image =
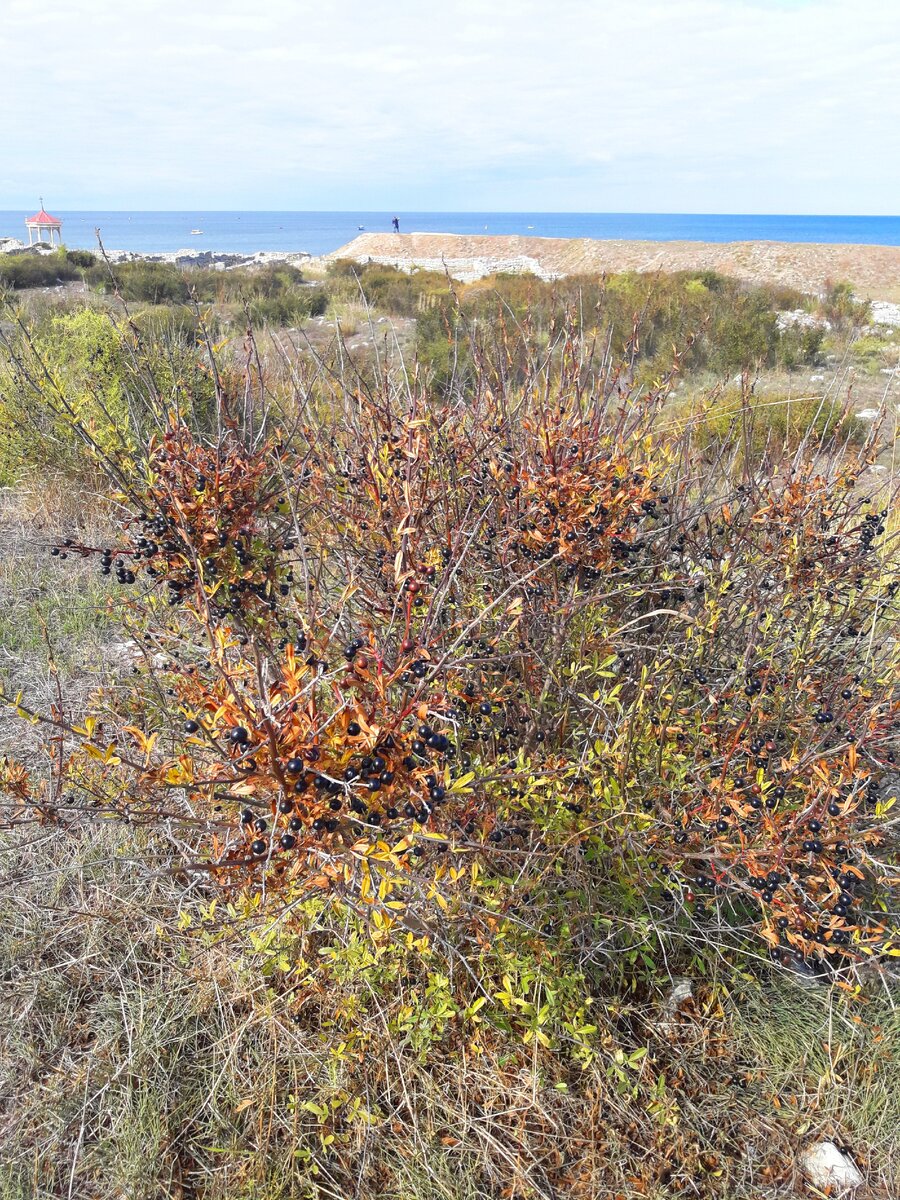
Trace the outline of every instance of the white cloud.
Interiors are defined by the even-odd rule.
[[[191,0],[73,0],[40,10],[29,0],[6,0],[0,10],[0,54],[5,67],[0,209],[23,205],[39,190],[61,207],[480,208],[895,212],[900,188],[900,91],[894,79],[900,50],[900,5],[874,0],[449,0],[439,5],[415,0],[343,0],[339,6],[300,0]]]

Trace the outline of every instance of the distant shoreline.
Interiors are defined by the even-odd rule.
[[[580,274],[710,271],[758,284],[781,285],[809,293],[821,293],[833,282],[850,282],[861,297],[900,302],[900,246],[890,245],[763,241],[721,242],[570,238],[512,235],[424,233],[364,233],[328,254],[315,256],[303,250],[218,251],[193,246],[171,251],[106,250],[111,262],[142,261],[227,270],[284,263],[297,267],[324,267],[336,259],[386,264],[408,272],[417,269],[446,272],[461,282],[471,282],[496,273],[533,274],[545,280]],[[0,239],[0,253],[29,253],[29,248],[17,239]]]

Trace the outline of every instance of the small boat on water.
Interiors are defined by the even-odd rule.
[[[189,233],[193,236],[202,235],[204,230],[200,229],[192,229]]]

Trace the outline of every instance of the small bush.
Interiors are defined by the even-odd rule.
[[[248,303],[249,316],[255,326],[285,326],[300,323],[311,316],[321,315],[326,311],[327,299],[321,290],[305,290],[297,294],[255,298]]]
[[[74,249],[66,249],[65,253],[68,261],[73,265],[84,270],[95,267],[98,263],[98,259],[96,255],[90,251]]]
[[[596,359],[583,308],[572,305],[549,334],[532,327],[489,288],[424,310],[426,343],[449,348],[440,390],[412,363],[362,374],[300,357],[273,379],[258,346],[205,360],[89,317],[34,333],[32,358],[12,357],[33,424],[85,442],[118,524],[101,538],[62,528],[48,547],[61,572],[90,563],[133,652],[124,671],[77,707],[8,693],[4,705],[40,737],[37,754],[0,760],[6,823],[34,830],[35,855],[65,855],[97,821],[107,836],[94,859],[97,893],[76,903],[53,892],[52,955],[31,972],[54,1006],[69,1006],[89,956],[59,926],[94,910],[117,858],[107,833],[122,824],[146,839],[149,875],[178,885],[178,943],[164,941],[151,904],[135,899],[148,940],[137,957],[110,945],[104,957],[120,973],[169,949],[179,1005],[136,987],[142,1020],[102,1058],[83,1033],[96,1009],[78,1015],[78,1048],[110,1074],[72,1099],[72,1166],[63,1180],[52,1137],[15,1154],[23,1189],[40,1169],[58,1193],[107,1155],[120,1190],[147,1176],[144,1159],[179,1149],[178,1186],[269,1187],[273,1157],[297,1194],[405,1195],[411,1143],[431,1159],[461,1144],[482,1194],[600,1196],[623,1160],[621,1194],[674,1194],[712,1176],[710,1195],[754,1194],[790,1179],[796,1138],[751,1160],[731,1148],[759,1134],[753,1103],[722,1124],[723,1075],[746,1084],[751,1072],[711,1033],[725,993],[706,981],[733,963],[742,977],[783,969],[857,989],[864,968],[887,975],[900,947],[895,744],[900,721],[896,499],[869,468],[878,446],[853,446],[842,413],[796,410],[797,401],[714,394],[707,410],[675,422],[665,372],[652,390],[633,381],[644,334],[627,307],[640,294],[659,331],[678,322],[679,286],[623,280],[594,294],[606,335]],[[152,1010],[207,1067],[217,1101],[160,1048],[141,1071],[132,1066]],[[129,1146],[101,1118],[139,1080],[153,1083],[153,1111]],[[680,968],[695,980],[696,1009],[660,1017],[654,996]],[[761,298],[737,307],[732,355],[769,333]],[[233,1042],[219,1032],[234,975],[252,979]],[[29,1004],[16,1005],[42,1064],[59,1057]],[[29,1085],[26,1128],[37,1123],[52,1091]],[[44,877],[8,855],[13,880]],[[23,938],[13,929],[6,954],[20,964]],[[620,328],[625,359],[606,353]],[[698,305],[720,293],[692,285]],[[272,1040],[258,1050],[263,1015]]]
[[[130,329],[123,331],[107,313],[80,306],[70,311],[49,310],[31,330],[12,334],[0,371],[0,431],[0,480],[9,487],[25,475],[46,470],[82,480],[95,477],[99,455],[122,456],[125,464],[137,449],[138,442],[155,418],[147,399],[147,387],[177,396],[189,387],[195,419],[202,421],[208,413],[216,382],[197,352],[197,318],[192,309],[175,309],[167,306],[138,313]],[[142,331],[146,340],[134,340]]]
[[[146,336],[151,344],[170,343],[178,343],[188,346],[195,346],[200,327],[200,320],[195,309],[188,305],[161,304],[144,306],[135,312],[133,319],[136,329]],[[211,325],[210,330],[214,335],[217,331],[215,325]]]
[[[865,325],[869,312],[869,302],[855,298],[852,285],[846,282],[839,282],[827,285],[825,294],[819,305],[820,312],[832,325],[846,329]]]
[[[188,278],[184,272],[169,264],[143,261],[132,261],[118,264],[113,268],[114,284],[105,267],[97,269],[94,277],[96,285],[101,291],[112,291],[115,287],[126,302],[143,302],[156,306],[164,304],[186,304],[191,299]]]
[[[788,370],[792,370],[805,366],[820,365],[827,334],[826,328],[819,326],[806,327],[795,326],[781,331],[777,352],[779,364]]]
[[[0,283],[17,290],[41,287],[48,287],[83,278],[85,268],[91,265],[87,260],[94,258],[81,251],[68,251],[60,249],[50,254],[44,254],[24,252],[0,255]]]
[[[620,895],[634,905],[633,878],[649,883],[648,854],[696,892],[717,879],[725,904],[754,915],[768,939],[776,915],[787,918],[791,951],[838,965],[860,945],[878,951],[894,934],[871,906],[829,916],[831,880],[804,861],[802,811],[835,818],[820,861],[840,868],[844,848],[882,845],[883,835],[859,797],[887,779],[880,751],[896,703],[882,673],[860,693],[852,680],[861,631],[893,611],[896,583],[886,560],[869,570],[884,518],[863,517],[842,465],[824,477],[812,465],[829,453],[840,465],[858,431],[836,406],[778,396],[738,402],[726,391],[678,437],[657,429],[661,392],[609,406],[612,366],[586,385],[580,363],[557,346],[514,408],[506,383],[484,384],[486,345],[468,349],[476,381],[447,406],[385,381],[387,401],[360,408],[353,392],[297,437],[245,438],[224,386],[215,431],[203,427],[196,395],[171,408],[163,390],[148,410],[165,432],[150,436],[122,391],[120,363],[128,354],[93,313],[53,328],[83,361],[65,416],[122,484],[123,538],[113,551],[63,543],[59,552],[94,557],[127,588],[142,585],[133,607],[155,644],[178,643],[180,656],[105,710],[111,768],[86,744],[67,761],[70,783],[116,798],[126,759],[143,763],[130,788],[147,814],[166,812],[170,787],[183,786],[211,835],[209,871],[225,887],[292,895],[306,887],[368,901],[377,878],[385,933],[444,879],[443,861],[476,846],[485,871],[499,871],[495,853],[559,853],[572,887],[588,887],[565,849],[576,845],[604,879],[621,867]],[[859,746],[851,757],[816,729],[820,715],[841,709]],[[736,428],[745,471],[762,460],[770,470],[753,487],[730,491]],[[442,913],[473,919],[462,890],[441,884]],[[777,904],[755,881],[778,861],[788,871]],[[756,762],[758,795],[723,764],[748,757]],[[721,704],[745,704],[744,716],[710,718],[704,698],[712,689]],[[669,670],[687,709],[666,716],[665,677]],[[803,662],[783,661],[779,647],[803,645]],[[627,816],[629,791],[649,822]],[[638,657],[625,631],[643,624]],[[92,405],[104,380],[103,420]],[[613,722],[598,743],[596,722]],[[866,887],[888,887],[877,871]],[[718,875],[699,867],[711,855]],[[173,703],[159,709],[160,687]]]

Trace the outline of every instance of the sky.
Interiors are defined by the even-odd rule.
[[[33,208],[41,194],[52,209],[484,210],[509,211],[896,214],[900,209],[900,0],[392,0],[0,0],[0,62],[3,66],[0,209]]]

